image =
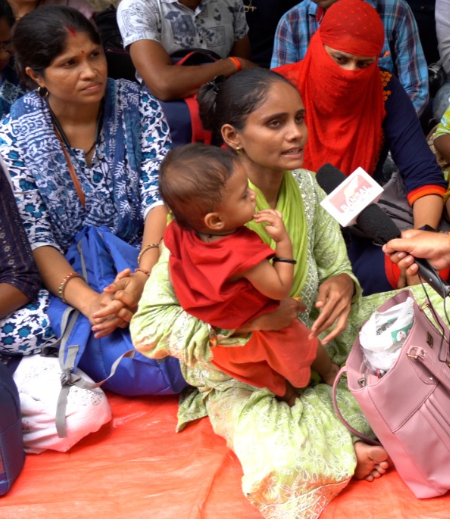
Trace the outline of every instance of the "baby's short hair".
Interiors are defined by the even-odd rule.
[[[174,218],[181,226],[199,231],[204,228],[203,220],[206,214],[216,211],[222,200],[223,191],[227,182],[232,175],[238,160],[236,155],[229,151],[213,146],[197,143],[180,146],[170,150],[162,162],[159,175],[159,186],[161,197],[172,213]]]

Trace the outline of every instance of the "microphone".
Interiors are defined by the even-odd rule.
[[[356,219],[357,225],[365,235],[379,245],[383,245],[392,239],[401,238],[401,232],[391,218],[376,204],[371,204],[362,210]],[[450,293],[450,286],[440,278],[437,272],[426,259],[419,258],[415,258],[415,262],[418,266],[420,276],[443,298],[447,297]],[[329,194],[343,182],[347,177],[338,169],[332,165],[327,163],[320,168],[316,175],[316,179],[320,187],[328,194]]]

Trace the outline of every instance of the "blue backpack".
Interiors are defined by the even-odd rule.
[[[23,467],[25,459],[25,454],[23,444],[23,437],[19,396],[17,388],[12,377],[12,372],[0,361],[0,496],[6,494],[19,474]]]
[[[178,359],[169,356],[160,360],[150,359],[134,350],[128,329],[116,329],[111,335],[98,339],[94,338],[89,321],[85,316],[56,297],[52,296],[48,311],[52,328],[59,339],[59,357],[62,370],[62,387],[56,420],[59,436],[65,436],[64,422],[66,397],[71,385],[89,389],[102,385],[103,388],[118,394],[128,396],[153,395],[171,395],[181,392],[187,385],[181,373]],[[113,234],[105,227],[87,227],[78,233],[74,243],[66,254],[66,258],[76,272],[82,274],[89,286],[98,292],[102,292],[105,287],[113,282],[117,273],[127,268],[137,268],[138,250]],[[76,374],[77,366],[87,373],[96,383],[92,384]],[[45,353],[50,353],[48,348]]]

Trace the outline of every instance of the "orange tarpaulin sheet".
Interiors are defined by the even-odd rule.
[[[129,399],[109,394],[114,419],[98,432],[84,439],[68,453],[45,452],[39,455],[28,455],[23,471],[9,493],[0,500],[0,519],[87,519],[144,519],[261,519],[261,515],[244,498],[240,485],[242,470],[236,457],[226,446],[224,440],[215,435],[207,418],[192,424],[179,434],[175,433],[177,405],[177,397],[154,397]],[[342,494],[329,505],[320,519],[450,519],[450,495],[428,500],[417,500],[393,470],[392,470],[374,483],[353,481]]]

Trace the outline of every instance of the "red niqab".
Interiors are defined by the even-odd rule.
[[[374,171],[382,142],[382,124],[385,114],[382,83],[378,63],[378,57],[384,44],[384,29],[380,18],[376,10],[363,0],[339,0],[328,9],[320,27],[311,40],[306,56],[301,62],[282,66],[274,70],[290,80],[300,91],[306,111],[306,120],[309,136],[305,151],[304,167],[316,172],[324,163],[332,163],[347,175],[360,166],[370,173]],[[345,70],[334,61],[325,50],[324,44],[336,50],[364,57],[377,57],[375,63],[361,70]]]

